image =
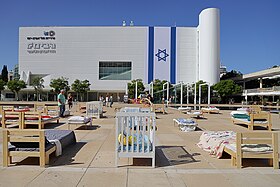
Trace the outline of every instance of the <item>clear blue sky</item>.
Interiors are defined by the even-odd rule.
[[[280,64],[280,0],[136,0],[43,0],[1,0],[0,5],[0,70],[4,65],[8,65],[8,70],[13,69],[14,65],[18,63],[18,30],[20,26],[79,26],[77,25],[96,26],[121,25],[123,20],[129,21],[133,20],[135,25],[144,26],[174,26],[176,22],[176,26],[198,26],[198,14],[205,8],[214,7],[219,8],[221,13],[221,60],[222,64],[227,66],[228,70],[236,70],[240,71],[244,74],[268,68]]]

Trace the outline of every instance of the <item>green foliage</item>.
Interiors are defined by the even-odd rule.
[[[144,83],[143,85],[142,79],[135,79],[137,80],[132,80],[131,83],[128,83],[128,92],[129,98],[133,98],[135,97],[135,93],[136,83],[137,81],[137,93],[139,94],[145,90]]]
[[[43,82],[44,84],[44,80],[40,77],[35,77],[37,78],[34,78],[31,84],[34,88],[37,96],[37,102],[39,98],[38,93],[40,93],[44,87]]]
[[[224,102],[225,101],[229,98],[229,96],[236,94],[241,92],[241,86],[240,86],[236,84],[235,84],[233,80],[223,80],[218,83],[214,85],[213,84],[213,89],[217,92]]]
[[[164,84],[169,81],[165,80],[162,80],[162,81],[158,79],[155,79],[153,83],[153,92],[155,93],[163,90],[163,84]],[[172,87],[170,83],[169,84],[169,88],[171,88]]]
[[[84,95],[86,92],[90,90],[90,85],[91,85],[88,80],[79,81],[77,78],[71,86],[72,90],[78,93],[79,94],[80,92],[80,96]],[[82,101],[82,98],[81,99]]]
[[[5,82],[7,83],[8,81],[8,72],[7,67],[8,66],[4,65],[1,73],[1,79]]]
[[[221,80],[225,80],[233,78],[242,76],[242,73],[235,70],[231,70],[233,71],[228,72],[221,77]]]
[[[261,80],[263,81],[263,88],[267,88],[275,86],[280,86],[280,78],[276,78],[274,79],[265,79]],[[247,87],[247,82],[246,84],[246,89]],[[259,82],[258,85],[257,86],[259,86]],[[256,88],[258,87],[254,87]]]
[[[26,83],[22,80],[12,80],[8,82],[7,85],[8,89],[9,89],[16,94],[16,97],[18,101],[18,93],[21,89],[26,88]]]
[[[52,87],[56,93],[57,93],[61,92],[59,91],[63,89],[67,92],[69,89],[69,87],[68,78],[62,77],[56,79],[52,79],[50,83],[50,87]]]

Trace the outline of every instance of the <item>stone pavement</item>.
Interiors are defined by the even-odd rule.
[[[20,162],[16,165],[6,168],[2,167],[2,132],[0,136],[1,151],[0,162],[0,186],[97,186],[174,186],[178,187],[183,186],[193,187],[206,186],[231,186],[235,187],[245,186],[247,187],[280,186],[280,171],[269,167],[266,160],[248,159],[244,161],[245,167],[241,169],[237,169],[231,165],[230,158],[225,156],[220,159],[211,157],[208,153],[200,149],[196,145],[203,130],[231,130],[239,132],[248,131],[245,126],[233,125],[229,116],[230,111],[222,111],[222,114],[206,114],[207,119],[201,119],[197,120],[199,129],[194,132],[181,132],[178,128],[173,126],[173,118],[183,117],[188,118],[186,114],[179,113],[177,110],[169,109],[167,114],[157,114],[156,151],[156,168],[151,168],[149,159],[120,159],[119,163],[119,167],[115,167],[115,113],[114,108],[106,108],[105,118],[97,119],[93,119],[93,126],[87,129],[80,125],[70,125],[70,128],[76,132],[77,144],[64,150],[63,155],[59,157],[51,156],[49,167],[41,168],[38,165],[38,159],[32,158],[14,160]],[[62,119],[59,125],[50,124],[45,127],[47,128],[67,129],[66,119]],[[274,130],[280,132],[280,120],[278,115],[272,114]],[[113,107],[119,107],[117,103]]]

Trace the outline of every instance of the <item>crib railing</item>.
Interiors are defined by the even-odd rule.
[[[116,115],[116,166],[118,166],[118,160],[120,157],[143,158],[152,158],[152,167],[155,167],[155,134],[156,126],[155,117],[155,113],[141,112],[117,112]]]

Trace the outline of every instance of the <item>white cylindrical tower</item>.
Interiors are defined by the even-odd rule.
[[[198,37],[199,40],[198,45],[199,51],[198,58],[198,79],[208,82],[212,85],[219,82],[220,66],[220,16],[219,9],[215,8],[209,8],[202,11],[199,16]]]

